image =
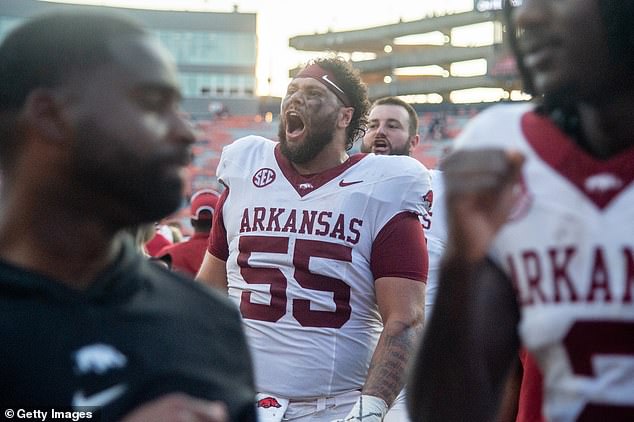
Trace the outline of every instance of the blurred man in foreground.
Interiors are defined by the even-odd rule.
[[[179,206],[183,189],[183,168],[188,164],[193,136],[179,112],[180,95],[175,67],[165,50],[143,28],[123,18],[96,14],[53,14],[30,20],[10,33],[0,47],[0,161],[3,183],[0,222],[0,307],[3,311],[0,328],[3,346],[0,352],[0,403],[6,408],[17,406],[95,412],[101,421],[191,420],[195,421],[254,420],[252,376],[249,357],[237,312],[226,299],[149,262],[137,252],[130,238],[119,233],[121,229],[160,219]]]
[[[537,103],[493,107],[480,114],[461,135],[458,151],[444,161],[449,237],[435,306],[408,389],[412,416],[415,421],[489,421],[497,410],[502,384],[521,344],[535,357],[544,377],[544,413],[547,421],[634,421],[634,147],[634,78],[630,77],[634,64],[634,1],[585,0],[569,1],[526,0],[506,3],[507,25],[527,90],[537,97]]]

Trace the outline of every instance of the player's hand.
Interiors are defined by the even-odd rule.
[[[196,398],[180,393],[174,393],[166,395],[140,406],[124,417],[121,422],[145,422],[149,421],[158,422],[228,422],[229,419],[226,407],[223,403],[216,401],[210,401]]]
[[[332,421],[335,422],[381,422],[388,410],[388,406],[384,400],[378,397],[367,395],[361,395],[351,410],[345,418]]]
[[[449,236],[447,254],[457,254],[470,261],[478,261],[485,256],[493,239],[503,224],[507,221],[517,197],[517,187],[524,159],[520,152],[489,148],[491,149],[459,150],[453,153],[443,161],[442,166],[446,192],[447,219]]]

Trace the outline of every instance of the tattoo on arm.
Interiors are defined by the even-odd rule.
[[[400,322],[395,322],[385,326],[373,355],[370,365],[367,378],[363,390],[363,394],[380,397],[390,406],[404,386],[406,377],[405,371],[407,367],[413,350],[422,331],[422,322],[411,325]]]

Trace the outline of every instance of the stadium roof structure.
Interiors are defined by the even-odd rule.
[[[289,45],[297,50],[351,54],[359,52],[374,54],[374,59],[355,61],[354,66],[361,71],[363,80],[367,83],[369,94],[372,99],[388,95],[440,94],[446,100],[452,91],[474,88],[502,88],[507,91],[520,89],[520,82],[514,62],[505,45],[503,38],[504,31],[499,11],[491,10],[482,12],[474,10],[466,12],[430,17],[417,20],[355,30],[322,33],[294,36],[289,41]],[[488,22],[492,22],[498,35],[495,42],[490,45],[466,47],[453,45],[451,38],[453,29]],[[485,74],[473,76],[455,76],[450,71],[452,63],[462,62],[483,59],[487,61],[487,70]],[[403,42],[399,42],[398,38],[435,32],[443,33],[446,42],[442,45],[425,45]],[[440,75],[404,75],[398,69],[436,65],[447,71]],[[292,69],[289,73],[292,77],[300,69]],[[387,53],[385,47],[390,46]]]
[[[289,42],[290,46],[299,50],[314,51],[322,51],[327,50],[352,53],[356,51],[377,52],[382,52],[384,45],[392,43],[395,38],[416,34],[430,33],[436,31],[448,33],[452,28],[491,21],[495,18],[493,12],[481,12],[472,11],[464,13],[452,14],[406,22],[402,22],[375,27],[348,31],[332,32],[310,35],[300,35],[291,38]]]
[[[158,36],[174,57],[180,75],[184,110],[193,118],[212,118],[216,107],[238,115],[253,115],[259,112],[259,100],[255,94],[256,80],[257,34],[256,30],[257,18],[256,13],[228,12],[162,10],[67,3],[33,0],[0,0],[0,41],[13,28],[25,19],[44,13],[59,12],[109,12],[132,17]]]

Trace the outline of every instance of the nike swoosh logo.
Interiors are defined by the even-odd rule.
[[[79,391],[74,394],[72,402],[73,407],[99,407],[104,406],[116,399],[120,396],[127,390],[127,386],[124,384],[117,384],[100,392],[99,392],[86,397],[82,391]]]
[[[329,80],[328,75],[326,74],[322,76],[322,79],[327,82],[336,89],[343,94],[344,92],[341,88],[336,85],[333,81]]]
[[[356,184],[361,183],[364,181],[362,180],[350,182],[346,182],[343,180],[342,179],[339,183],[340,188],[341,187],[345,187]]]

